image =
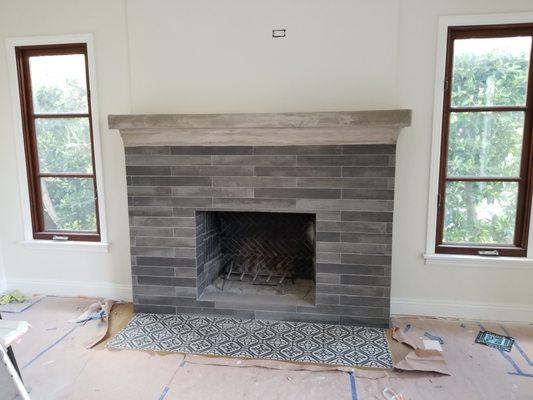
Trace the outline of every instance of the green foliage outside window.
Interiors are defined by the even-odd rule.
[[[514,112],[452,113],[450,117],[447,177],[519,177],[523,135],[524,112]],[[447,182],[446,193],[444,225],[444,242],[450,243],[507,244],[513,243],[517,202],[518,185],[513,182]],[[525,105],[529,52],[510,52],[503,49],[480,53],[472,52],[459,53],[453,58],[452,107],[462,107],[504,105]]]

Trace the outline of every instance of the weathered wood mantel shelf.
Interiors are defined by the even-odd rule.
[[[369,111],[317,112],[295,113],[226,114],[108,115],[109,128],[119,130],[125,146],[192,145],[213,145],[217,146],[240,145],[262,145],[367,144],[391,144],[396,143],[400,130],[411,125],[411,110],[378,110]]]

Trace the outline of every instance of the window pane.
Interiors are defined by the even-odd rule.
[[[515,177],[519,176],[524,124],[524,112],[468,112],[466,113],[451,113],[449,130],[448,176],[498,176]]]
[[[92,173],[92,160],[90,136],[89,122],[88,118],[37,118],[35,122],[40,172],[53,172],[60,173],[65,172]]]
[[[31,57],[29,59],[34,112],[37,113],[88,113],[86,82],[85,57],[83,54],[73,54],[71,55],[37,56]]]
[[[511,105],[524,105],[526,100],[526,94],[528,67],[531,48],[531,37],[510,37],[503,38],[465,39],[454,41],[454,50],[452,88],[452,106],[460,107],[471,106]]]
[[[517,204],[518,184],[514,182],[455,182],[446,183],[446,193],[443,243],[496,244],[509,245],[513,243]]]
[[[44,222],[45,230],[50,231],[85,231],[96,232],[96,222],[95,199],[93,182],[93,178],[41,178],[41,184],[42,198],[44,213]]]

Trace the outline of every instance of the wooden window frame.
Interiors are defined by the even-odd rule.
[[[101,242],[100,218],[95,153],[92,106],[90,86],[90,76],[87,43],[65,43],[61,44],[27,45],[15,47],[15,52],[20,103],[22,118],[22,128],[28,187],[33,239],[48,240],[60,239],[70,241]],[[31,83],[31,77],[29,69],[29,58],[33,56],[60,55],[68,55],[71,54],[80,54],[84,56],[88,112],[82,113],[34,113]],[[92,173],[43,173],[39,171],[39,163],[36,140],[35,123],[36,118],[81,118],[88,118],[91,153]],[[55,231],[46,230],[44,226],[44,212],[42,202],[40,179],[46,177],[69,178],[88,178],[93,180],[96,227],[96,232],[59,230]]]
[[[443,106],[440,151],[439,180],[438,184],[435,253],[441,253],[463,255],[484,255],[488,251],[500,256],[515,257],[526,257],[531,213],[533,181],[533,70],[533,24],[529,23],[518,24],[479,25],[467,26],[448,26],[445,61]],[[452,107],[451,102],[453,63],[453,44],[456,39],[512,37],[514,36],[532,36],[532,46],[530,58],[525,106]],[[447,170],[449,126],[450,117],[452,112],[496,112],[498,111],[522,111],[525,115],[520,174],[518,178],[496,177],[459,177],[448,178],[446,174]],[[518,183],[518,191],[517,210],[513,245],[464,245],[443,243],[446,181],[476,182],[497,182],[510,181]]]

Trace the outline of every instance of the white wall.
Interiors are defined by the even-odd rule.
[[[129,101],[128,49],[124,1],[98,0],[94,1],[28,0],[16,1],[0,0],[0,167],[2,182],[2,191],[0,213],[0,236],[2,244],[5,271],[9,287],[38,292],[77,295],[110,295],[127,297],[130,290],[129,245],[124,162],[121,142],[117,135],[107,130],[107,115],[111,113],[126,113],[130,112]],[[107,212],[110,252],[106,254],[82,253],[67,251],[27,249],[19,243],[24,239],[18,186],[16,156],[14,149],[14,137],[4,39],[8,37],[69,34],[68,33],[94,33],[97,83],[102,140]]]
[[[131,62],[133,111],[149,113],[182,112],[200,113],[211,112],[257,112],[374,109],[394,107],[396,86],[396,50],[398,15],[398,0],[381,0],[367,1],[337,0],[333,2],[325,0],[180,0],[129,0],[128,5],[128,16]],[[272,39],[272,30],[276,28],[287,28],[286,39]]]
[[[426,237],[429,166],[432,126],[433,99],[436,67],[435,63],[438,17],[444,15],[498,13],[533,10],[533,2],[529,0],[468,0],[429,1],[425,0],[402,0],[399,21],[398,70],[398,107],[413,109],[412,127],[404,130],[398,143],[397,156],[395,215],[393,238],[392,294],[393,300],[392,310],[397,312],[512,319],[523,318],[533,320],[533,268],[515,269],[491,267],[443,266],[425,265],[421,255],[424,251]]]
[[[3,185],[0,233],[6,275],[10,286],[45,288],[51,293],[72,290],[72,294],[125,293],[130,283],[127,214],[122,146],[117,133],[108,131],[105,119],[109,113],[248,112],[339,110],[391,108],[413,108],[413,126],[402,133],[398,145],[393,261],[393,311],[415,313],[513,319],[524,319],[533,317],[533,269],[476,268],[463,266],[425,266],[421,256],[425,246],[429,160],[438,15],[524,11],[533,10],[532,0],[401,0],[353,1],[301,0],[284,1],[236,0],[171,0],[75,1],[0,0],[0,167]],[[4,37],[88,32],[94,33],[102,135],[107,214],[111,248],[109,254],[84,254],[30,250],[19,244],[23,237],[12,129],[11,109],[3,44]],[[273,28],[287,28],[287,39],[271,39]]]

